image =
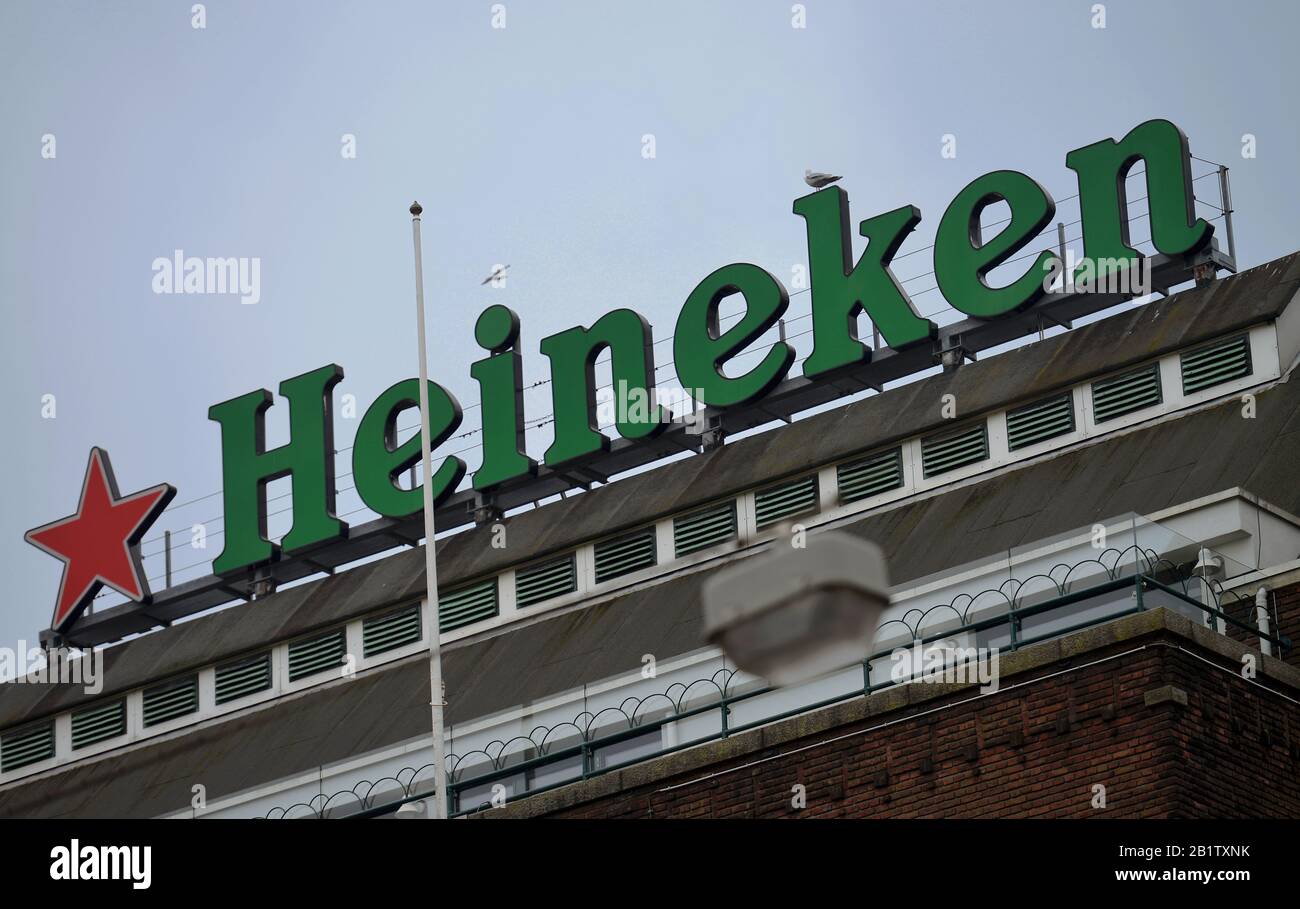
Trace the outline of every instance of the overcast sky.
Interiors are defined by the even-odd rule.
[[[491,3],[207,2],[203,29],[187,2],[6,2],[0,6],[0,299],[4,299],[1,554],[9,588],[0,611],[0,646],[13,647],[48,626],[62,566],[23,541],[23,532],[73,511],[91,445],[108,449],[123,493],[168,480],[180,494],[146,539],[201,522],[220,534],[219,427],[206,419],[209,405],[336,361],[360,411],[386,386],[416,373],[409,202],[423,202],[431,373],[467,406],[466,429],[476,427],[472,325],[482,307],[502,301],[522,315],[526,381],[547,377],[537,341],[623,305],[641,312],[665,340],[688,293],[705,274],[732,261],[757,262],[792,286],[792,268],[806,260],[803,222],[791,213],[805,167],[843,174],[855,221],[913,202],[925,219],[902,253],[928,244],[945,206],[970,179],[1002,167],[1026,171],[1061,199],[1076,191],[1065,153],[1161,116],[1182,126],[1196,155],[1232,167],[1239,259],[1248,267],[1300,248],[1297,6],[1293,3],[1109,2],[1102,29],[1092,2],[881,3],[809,0],[803,29],[785,0],[616,3],[506,0],[504,28]],[[246,306],[234,295],[155,295],[152,262],[179,249],[192,256],[259,258],[261,300]],[[942,311],[926,252],[898,263],[923,313]],[[185,578],[202,575],[221,546],[217,535],[204,552],[182,546],[173,559]],[[530,417],[551,413],[546,386],[526,396]],[[497,263],[511,264],[504,289],[479,285]],[[282,405],[269,412],[269,443],[284,441]],[[147,574],[161,574],[160,543],[145,543]],[[337,421],[337,446],[350,446],[356,421]],[[1198,195],[1218,201],[1214,179],[1197,182]],[[545,427],[529,437],[535,456],[549,443]],[[807,312],[807,294],[792,297],[791,318]],[[1243,159],[1243,135],[1254,135],[1257,156]],[[956,157],[941,155],[945,135],[955,137]],[[340,512],[358,507],[354,493],[342,493]],[[55,418],[43,416],[43,396],[54,395]],[[355,158],[343,156],[345,134],[355,137]]]

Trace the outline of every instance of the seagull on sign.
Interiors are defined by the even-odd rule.
[[[505,277],[506,272],[510,266],[506,264],[507,265],[495,267],[492,272],[482,281],[480,286],[486,285],[495,280]]]
[[[839,175],[833,175],[828,173],[816,172],[806,169],[804,179],[807,184],[815,189],[819,189],[832,184],[843,178]]]

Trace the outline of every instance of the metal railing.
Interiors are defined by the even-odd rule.
[[[945,604],[914,610],[881,626],[882,632],[899,623],[905,629],[890,647],[877,651],[861,664],[862,684],[855,689],[740,723],[732,721],[736,707],[779,690],[768,686],[735,691],[736,671],[724,668],[703,679],[670,685],[665,692],[625,699],[618,705],[582,713],[569,723],[536,727],[531,733],[460,755],[449,754],[448,816],[464,815],[544,792],[768,724],[869,695],[912,679],[873,678],[873,664],[905,649],[960,637],[996,645],[997,651],[1011,651],[1165,605],[1224,628],[1230,626],[1259,641],[1269,641],[1280,654],[1291,647],[1291,641],[1274,630],[1265,633],[1257,620],[1255,599],[1225,592],[1220,584],[1203,581],[1151,551],[1132,546],[1070,565],[1063,563],[1022,580],[1013,578],[973,595],[962,594]],[[391,776],[269,812],[265,817],[374,818],[392,814],[403,805],[433,797],[433,765],[406,768]],[[474,792],[514,782],[529,783],[536,771],[561,768],[572,763],[573,771],[542,785],[529,785],[512,795],[463,805]],[[717,712],[718,729],[672,745],[662,745],[664,728]],[[659,747],[616,762],[601,762],[601,753],[618,745],[658,735]],[[1099,566],[1105,581],[1075,589],[1074,573],[1087,566]],[[1079,607],[1051,621],[1050,613],[1092,603],[1105,607],[1099,615],[1071,622]],[[946,609],[956,623],[925,630]],[[602,718],[622,714],[615,731],[601,730]],[[697,704],[698,688],[712,688],[718,696]],[[988,598],[1001,598],[1007,609],[989,614]],[[1194,585],[1209,593],[1210,606],[1191,594]],[[1127,574],[1123,559],[1131,554],[1133,574]],[[486,764],[487,772],[469,773]],[[1043,585],[1028,593],[1036,581]]]

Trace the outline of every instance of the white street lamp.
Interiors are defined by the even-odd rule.
[[[774,552],[750,557],[714,575],[703,588],[705,634],[740,669],[764,678],[775,685],[791,685],[868,658],[881,616],[889,602],[887,565],[879,546],[839,531],[807,536],[804,548],[785,548],[778,542]]]

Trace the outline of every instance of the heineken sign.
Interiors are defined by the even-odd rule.
[[[280,382],[278,392],[288,405],[289,442],[267,450],[263,421],[275,398],[264,388],[212,406],[208,417],[220,426],[225,547],[213,563],[213,573],[227,578],[347,537],[349,526],[336,515],[332,392],[345,373],[332,364]],[[794,200],[793,211],[806,225],[811,301],[811,347],[801,369],[806,380],[825,382],[872,361],[873,349],[857,338],[856,318],[864,312],[893,352],[932,344],[939,327],[921,315],[891,270],[891,263],[923,216],[912,204],[856,222],[867,249],[854,262],[849,197],[839,186],[829,186]],[[1209,245],[1214,226],[1196,216],[1187,137],[1172,122],[1152,119],[1118,140],[1106,139],[1069,152],[1064,164],[1077,175],[1084,259],[1068,283],[1083,290],[1136,267],[1143,258],[1129,237],[1125,178],[1140,160],[1145,166],[1152,245],[1166,257],[1190,256]],[[994,287],[988,274],[1031,245],[1056,214],[1056,203],[1042,185],[1023,173],[1003,169],[981,176],[959,191],[937,224],[933,270],[939,290],[950,307],[976,320],[1001,320],[1032,307],[1050,293],[1048,276],[1064,269],[1056,251],[1044,249],[1010,282]],[[790,295],[777,277],[756,264],[736,263],[721,266],[698,283],[680,309],[672,338],[677,379],[697,403],[716,412],[753,405],[787,378],[797,354],[785,339],[754,346],[786,313]],[[608,349],[614,386],[643,405],[619,407],[614,429],[624,440],[649,440],[665,431],[675,416],[656,402],[652,330],[644,318],[631,309],[614,309],[594,321],[541,339],[539,352],[549,360],[555,435],[541,462],[553,471],[588,462],[610,449],[611,439],[598,428],[595,362]],[[489,498],[494,490],[536,476],[540,465],[525,453],[520,318],[506,306],[492,305],[478,317],[473,338],[484,354],[469,366],[482,403],[482,462],[469,478],[474,490]],[[423,490],[403,488],[398,480],[421,459],[419,435],[398,443],[396,423],[405,412],[418,408],[418,379],[405,379],[380,394],[357,424],[351,466],[357,493],[367,507],[383,517],[401,519],[421,512]],[[463,409],[447,388],[429,381],[430,435],[435,449],[457,433]],[[291,527],[277,545],[268,538],[266,484],[286,476],[292,484]],[[432,485],[436,504],[453,494],[468,471],[463,459],[435,452]],[[981,213],[1004,201],[1011,215],[994,236],[982,236]],[[720,326],[719,304],[733,294],[743,298],[744,314],[724,331]],[[54,629],[69,628],[87,599],[70,600],[62,593]],[[132,551],[145,527],[123,519],[121,545]],[[148,600],[147,587],[114,584],[142,603]],[[743,371],[732,361],[750,351],[763,356]]]

